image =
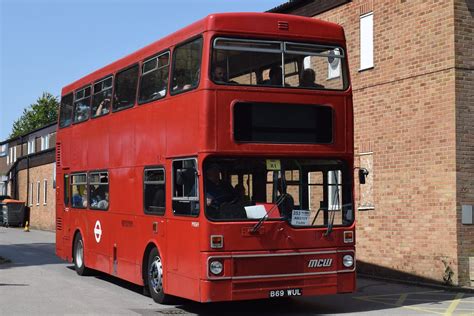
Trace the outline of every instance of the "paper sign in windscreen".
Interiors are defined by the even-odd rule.
[[[252,219],[260,219],[267,215],[267,213],[264,206],[262,205],[258,205],[254,206],[249,206],[245,207],[247,218]]]
[[[292,215],[291,224],[295,226],[305,226],[309,225],[310,213],[310,211],[306,210],[293,210]]]

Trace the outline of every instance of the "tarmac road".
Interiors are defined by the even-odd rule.
[[[151,298],[144,296],[140,287],[100,273],[87,277],[81,277],[76,274],[71,264],[64,262],[55,256],[54,232],[34,231],[26,233],[19,229],[0,227],[0,256],[12,262],[4,262],[0,257],[0,315],[53,315],[76,314],[177,315],[308,315],[331,314],[368,315],[474,315],[474,293],[449,291],[362,278],[358,278],[358,292],[351,294],[288,299],[205,304],[201,304],[184,300],[178,300],[176,305],[167,306],[154,303]]]

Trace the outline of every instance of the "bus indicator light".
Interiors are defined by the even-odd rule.
[[[221,235],[211,235],[210,239],[211,243],[211,248],[212,248],[216,249],[223,248],[223,236]]]
[[[354,235],[353,231],[345,231],[344,234],[344,243],[353,243],[354,241]]]

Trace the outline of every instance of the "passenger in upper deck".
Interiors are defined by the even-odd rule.
[[[300,79],[300,83],[299,87],[313,88],[318,89],[322,89],[326,88],[322,85],[315,83],[316,77],[315,71],[310,68],[306,68],[308,69],[304,69],[301,75]]]
[[[275,66],[277,65],[273,66],[272,66],[269,72],[269,77],[270,79],[268,84],[274,86],[281,86],[283,81],[282,80],[282,70],[280,66]]]

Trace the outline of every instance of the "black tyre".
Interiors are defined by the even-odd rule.
[[[77,235],[74,242],[73,257],[74,264],[76,273],[81,276],[87,275],[88,274],[90,270],[86,267],[84,259],[84,245],[83,240],[81,234],[77,234]]]
[[[157,249],[153,248],[150,252],[148,258],[147,270],[146,277],[146,282],[145,286],[147,287],[150,294],[154,301],[160,304],[166,304],[170,303],[171,299],[169,295],[165,294],[163,286],[163,268],[162,261]]]

